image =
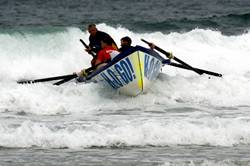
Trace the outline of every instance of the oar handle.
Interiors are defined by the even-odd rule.
[[[156,46],[154,48],[160,52],[166,55],[167,57],[167,58],[171,59],[172,57],[171,58],[171,53],[167,52],[166,51],[162,49],[157,46],[153,45]],[[151,45],[153,44],[143,39],[141,39],[141,40],[150,46]]]
[[[154,46],[154,48],[163,54],[164,54],[168,57],[167,58],[171,59],[172,58],[176,61],[186,66],[191,70],[201,75],[202,74],[204,74],[198,70],[197,70],[188,64],[184,62],[176,57],[172,56],[172,54],[168,52],[166,52],[166,51],[162,49],[157,46]],[[149,45],[153,44],[143,39],[141,39],[141,40]]]
[[[81,39],[80,38],[80,42],[84,45],[87,50],[89,47],[82,39]],[[89,52],[88,53],[92,55],[93,59],[95,56],[95,54],[91,51]]]

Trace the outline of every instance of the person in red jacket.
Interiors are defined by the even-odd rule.
[[[101,40],[101,48],[102,48],[98,53],[96,58],[91,61],[92,66],[93,70],[92,71],[106,65],[107,63],[111,61],[112,58],[119,54],[119,52],[113,47],[112,46],[112,40],[109,39],[109,38],[105,38]],[[80,77],[86,77],[88,74],[85,69],[82,70],[77,75]]]
[[[101,47],[102,49],[98,52],[97,57],[94,63],[94,66],[99,67],[99,65],[104,64],[105,64],[111,61],[111,58],[120,53],[112,46],[112,40],[111,40],[108,38],[103,38],[105,39],[101,40]]]

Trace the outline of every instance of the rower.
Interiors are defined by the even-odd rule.
[[[91,61],[92,67],[90,68],[94,69],[92,71],[104,66],[109,62],[111,61],[111,57],[114,57],[120,53],[116,50],[116,49],[112,47],[112,40],[109,39],[111,38],[103,38],[105,39],[101,40],[101,48],[102,48],[98,53],[96,57],[96,58]],[[90,73],[88,72],[87,72],[85,68],[78,73],[76,74],[80,77],[85,77]]]

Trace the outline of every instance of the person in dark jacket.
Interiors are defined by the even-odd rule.
[[[87,52],[93,52],[97,54],[98,54],[98,52],[102,49],[101,46],[101,42],[103,39],[107,39],[107,38],[111,40],[112,42],[112,47],[117,50],[118,50],[117,46],[115,42],[112,37],[108,34],[104,32],[100,31],[97,29],[95,24],[91,24],[89,25],[88,26],[88,32],[90,33],[89,40],[89,48],[86,49]]]

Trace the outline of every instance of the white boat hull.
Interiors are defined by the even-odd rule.
[[[96,74],[91,78],[99,81],[97,82],[102,82],[123,94],[131,96],[136,96],[139,94],[147,91],[152,83],[157,77],[161,71],[162,63],[163,58],[162,58],[155,52],[151,50],[139,46],[135,46],[136,49],[127,55],[119,55],[114,59],[118,60],[117,62],[106,66],[99,70],[97,74]]]

